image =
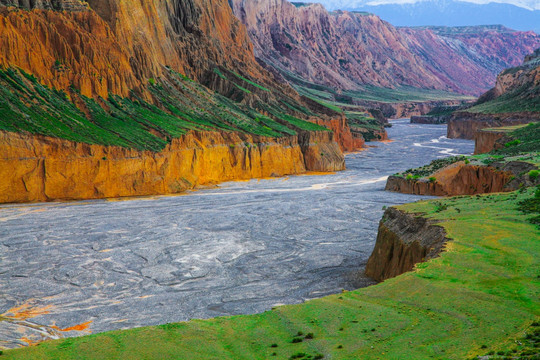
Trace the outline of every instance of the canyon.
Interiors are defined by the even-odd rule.
[[[419,127],[401,119],[387,130],[394,141],[374,143],[364,151],[346,155],[347,170],[324,175],[317,174],[226,183],[175,196],[154,196],[129,199],[13,204],[0,205],[0,235],[4,247],[0,259],[8,273],[0,277],[0,284],[7,295],[0,300],[1,313],[25,304],[31,309],[48,308],[47,313],[38,313],[25,324],[16,321],[16,314],[2,314],[11,321],[0,320],[0,338],[10,343],[7,347],[25,346],[24,338],[36,341],[49,339],[51,325],[64,329],[92,321],[87,327],[78,331],[65,332],[62,336],[72,336],[172,322],[266,311],[277,304],[292,304],[373,284],[361,271],[372,252],[383,207],[418,200],[421,196],[387,192],[382,196],[386,177],[394,171],[420,165],[450,152],[454,155],[473,152],[473,142],[462,140],[431,142],[445,134],[444,126]],[[74,170],[68,169],[63,162],[50,162],[51,166],[64,169],[66,174],[77,180],[71,193],[86,187],[94,196],[94,188],[88,186],[98,176],[101,191],[123,191],[130,184],[118,176],[123,170],[139,171],[135,163],[139,152],[113,148],[120,153],[106,153],[103,147],[78,144],[78,153],[69,153],[63,159],[72,161]],[[215,176],[205,168],[223,167],[221,160],[209,159],[204,152],[228,152],[231,160],[235,153],[239,162],[230,172],[246,172],[250,153],[272,156],[277,168],[282,149],[269,143],[270,149],[247,148],[242,139],[233,149],[220,143],[218,134],[212,133],[187,135],[185,142],[190,141],[189,163],[204,176]],[[65,153],[63,146],[72,146],[58,139],[44,138],[37,143],[22,136],[11,140],[16,154],[27,156],[29,164],[34,164],[37,149]],[[145,162],[153,164],[151,176],[139,177],[146,182],[134,185],[144,191],[144,183],[166,185],[160,169],[174,169],[189,176],[189,172],[172,163],[166,164],[162,156],[154,155]],[[46,178],[52,195],[57,191],[65,192],[57,178]],[[289,152],[301,155],[301,148],[292,143]],[[88,177],[89,181],[72,175],[78,169]],[[94,162],[101,163],[89,172],[83,167]],[[287,165],[292,168],[306,166],[300,161]],[[105,174],[118,181],[107,183]],[[178,186],[190,185],[180,178]],[[120,166],[112,167],[113,156]],[[16,188],[27,194],[23,185]],[[170,155],[180,157],[182,151]],[[171,149],[181,140],[174,140]],[[253,163],[254,171],[260,163]]]

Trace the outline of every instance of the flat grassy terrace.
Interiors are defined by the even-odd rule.
[[[374,286],[310,301],[300,305],[281,306],[262,314],[201,320],[92,335],[84,337],[47,342],[35,347],[5,351],[2,358],[11,359],[289,359],[465,359],[493,352],[504,352],[515,346],[515,339],[522,339],[532,323],[540,319],[540,232],[517,207],[521,200],[533,197],[534,188],[519,192],[433,200],[400,206],[408,212],[419,213],[439,221],[453,240],[448,243],[448,251],[432,261],[418,265],[416,270]]]

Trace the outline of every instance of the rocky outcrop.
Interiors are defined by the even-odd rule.
[[[509,132],[505,131],[498,131],[495,129],[479,129],[475,134],[474,141],[475,139],[475,147],[474,154],[481,154],[488,153],[496,149],[500,148],[500,144],[497,142],[501,139]]]
[[[230,0],[234,13],[246,26],[253,42],[256,56],[292,81],[291,73],[313,83],[343,89],[357,89],[359,85],[371,85],[390,88],[403,85],[429,89],[449,90],[478,95],[490,88],[497,73],[506,67],[517,65],[523,57],[540,45],[540,36],[532,32],[493,31],[488,28],[478,27],[476,32],[439,34],[430,29],[418,29],[396,28],[374,15],[342,11],[327,12],[321,4],[306,4],[296,6],[284,0]],[[495,56],[499,51],[502,56]]]
[[[446,124],[448,119],[452,116],[450,115],[420,115],[418,116],[411,116],[410,121],[411,123],[420,124]]]
[[[224,181],[296,174],[308,171],[336,171],[345,169],[344,158],[336,143],[332,139],[332,133],[327,131],[317,132],[307,132],[294,137],[274,138],[257,137],[239,133],[223,132],[193,132],[174,140],[162,152],[138,151],[124,148],[76,143],[60,139],[9,132],[0,132],[0,176],[3,180],[0,184],[0,203],[86,199],[178,193],[205,184],[213,184]]]
[[[339,144],[342,151],[351,152],[359,150],[365,147],[365,142],[361,132],[354,131],[350,128],[344,115],[339,116],[336,116],[328,120],[324,120],[320,118],[312,118],[311,121],[319,125],[324,126],[330,129],[334,132],[334,139]],[[382,130],[381,136],[385,137],[386,131]]]
[[[447,137],[451,138],[474,139],[475,135],[477,131],[486,128],[490,128],[526,124],[535,121],[540,121],[540,113],[518,113],[496,114],[486,114],[463,112],[459,112],[454,114],[448,121]]]
[[[464,100],[447,100],[443,101],[425,101],[403,102],[397,102],[393,103],[372,101],[359,101],[358,105],[369,107],[379,108],[386,117],[392,119],[409,118],[413,116],[421,116],[427,114],[433,110],[442,107],[456,107],[463,104]]]
[[[380,223],[375,247],[366,265],[366,275],[378,281],[382,281],[397,276],[414,268],[415,264],[437,257],[443,249],[445,243],[449,241],[443,228],[434,224],[434,222],[415,214],[410,214],[390,207],[385,212]]]
[[[529,180],[527,173],[537,167],[529,163],[519,161],[501,162],[495,162],[489,165],[479,165],[467,164],[462,161],[460,161],[445,167],[433,174],[431,180],[424,178],[417,179],[400,176],[390,176],[387,181],[385,190],[410,194],[434,196],[447,196],[470,195],[517,190],[521,186],[533,186],[537,182]]]

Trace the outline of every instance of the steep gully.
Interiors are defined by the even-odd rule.
[[[450,154],[467,154],[473,151],[472,141],[445,140],[445,126],[417,125],[398,120],[388,132],[395,141],[379,143],[363,152],[347,155],[347,170],[324,176],[299,176],[223,184],[217,188],[197,191],[184,196],[142,198],[128,201],[94,201],[0,206],[0,262],[5,270],[0,280],[4,295],[0,300],[0,332],[1,346],[14,347],[49,338],[74,335],[199,318],[264,311],[277,304],[293,303],[371,284],[371,280],[361,274],[373,247],[383,206],[413,201],[422,197],[384,191],[384,181],[389,174]]]

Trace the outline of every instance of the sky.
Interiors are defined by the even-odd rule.
[[[318,0],[315,2],[320,2],[328,8],[333,9],[359,7],[363,5],[399,4],[409,4],[424,1],[441,1],[439,0]],[[510,4],[530,10],[540,10],[540,0],[461,0],[461,1],[478,4],[486,4],[492,2]]]

